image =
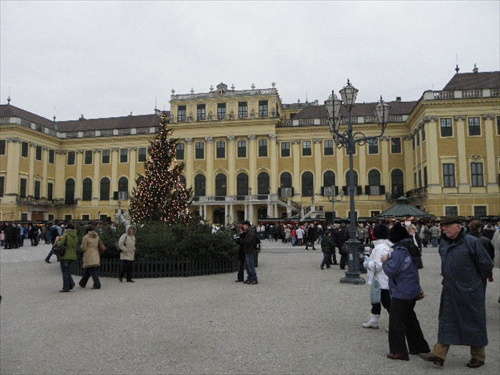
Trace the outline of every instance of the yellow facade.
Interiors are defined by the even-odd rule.
[[[210,221],[221,223],[296,216],[300,218],[323,218],[327,212],[335,211],[337,217],[347,218],[349,209],[348,197],[339,195],[347,184],[348,158],[345,149],[336,148],[329,130],[323,106],[316,103],[286,105],[282,103],[276,88],[237,90],[222,84],[206,93],[172,94],[170,102],[170,126],[179,142],[178,159],[185,164],[184,177],[187,185],[196,191],[191,208]],[[354,169],[357,175],[356,211],[359,217],[371,217],[393,206],[399,195],[406,194],[411,203],[437,217],[452,213],[464,216],[500,216],[500,97],[498,89],[483,89],[471,94],[464,90],[424,92],[419,101],[405,103],[398,100],[389,103],[396,112],[390,119],[384,135],[375,145],[364,144],[357,147],[354,157]],[[144,172],[144,153],[157,131],[158,117],[153,115],[65,122],[50,121],[9,105],[1,105],[0,128],[0,188],[1,198],[0,221],[70,219],[94,220],[109,217],[114,220],[118,208],[127,209],[136,178]],[[378,134],[379,128],[365,109],[377,103],[354,106],[354,128],[368,136]],[[338,193],[335,197],[325,194],[333,180]]]

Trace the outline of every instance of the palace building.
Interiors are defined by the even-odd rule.
[[[177,94],[172,90],[168,115],[174,138],[179,140],[175,159],[185,164],[183,182],[195,192],[190,209],[213,223],[228,223],[269,218],[323,219],[348,217],[349,201],[347,192],[348,158],[345,148],[337,148],[329,128],[326,109],[322,102],[283,104],[274,83],[269,88],[237,90],[222,83],[204,93]],[[354,162],[357,217],[370,218],[393,206],[399,197],[406,196],[411,204],[437,217],[453,214],[479,217],[500,216],[500,72],[482,72],[460,73],[456,73],[441,91],[425,91],[417,101],[404,101],[400,98],[387,102],[391,106],[388,125],[382,138],[356,147]],[[148,157],[148,145],[157,133],[160,119],[157,113],[108,118],[61,121],[51,120],[12,105],[9,101],[0,107],[0,221],[34,220],[113,220],[118,209],[127,210],[131,193]],[[374,103],[356,103],[352,112],[353,127],[368,136],[378,134],[380,129],[373,114]]]

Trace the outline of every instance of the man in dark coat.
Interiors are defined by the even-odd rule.
[[[245,255],[245,262],[248,276],[246,281],[243,282],[246,284],[253,285],[258,284],[257,274],[255,268],[255,261],[257,253],[256,244],[256,234],[254,230],[249,221],[243,221],[243,230],[245,234],[241,241],[242,241],[244,249]]]
[[[442,366],[445,360],[450,345],[459,345],[470,346],[471,359],[466,365],[471,368],[476,368],[482,366],[485,360],[485,347],[488,342],[486,324],[485,297],[487,279],[491,281],[493,264],[490,257],[478,238],[466,234],[461,224],[463,220],[458,217],[445,217],[441,222],[444,235],[439,247],[439,251],[442,262],[442,289],[439,314],[438,341],[431,353],[422,353],[418,355],[425,360],[430,361]]]

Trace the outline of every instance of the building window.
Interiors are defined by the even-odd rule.
[[[110,150],[108,149],[106,149],[101,151],[102,160],[102,164],[109,164],[110,162]]]
[[[225,141],[217,141],[216,144],[216,157],[219,158],[225,158]]]
[[[178,106],[178,109],[177,122],[185,122],[186,120],[186,106]]]
[[[391,153],[395,154],[399,154],[402,152],[401,143],[401,138],[391,138]]]
[[[226,117],[226,104],[224,103],[218,103],[217,106],[217,119],[220,120],[225,119]]]
[[[206,109],[205,104],[198,104],[197,107],[197,120],[199,121],[206,120]]]
[[[332,187],[336,186],[335,181],[335,173],[332,171],[326,171],[323,176],[323,186],[326,187]]]
[[[20,181],[20,190],[19,195],[21,198],[25,198],[27,195],[27,179],[23,178],[21,178]]]
[[[482,217],[487,216],[487,207],[485,206],[474,206],[473,208],[474,212],[474,216],[477,217]]]
[[[475,187],[480,187],[484,186],[483,169],[483,163],[479,162],[475,162],[471,163],[471,178],[472,186]]]
[[[458,216],[458,207],[456,206],[445,206],[445,216]]]
[[[259,101],[259,118],[267,118],[268,116],[268,101],[266,100],[261,100],[263,101]]]
[[[311,156],[312,154],[312,145],[311,141],[303,141],[302,144],[302,155],[305,156]]]
[[[138,162],[146,162],[147,156],[147,148],[139,148],[138,151]]]
[[[418,147],[420,144],[420,134],[418,131],[415,135],[416,139],[416,146]]]
[[[120,162],[123,163],[127,163],[128,161],[128,151],[130,150],[123,148],[125,149],[120,149]]]
[[[223,174],[218,174],[215,179],[215,192],[217,197],[222,197],[226,196],[227,188],[227,179],[225,175]]]
[[[425,127],[424,125],[422,128],[421,134],[421,138],[422,142],[424,142],[426,138]]]
[[[452,137],[453,135],[452,118],[441,118],[440,121],[440,125],[441,137]]]
[[[195,159],[204,159],[204,143],[202,142],[196,142],[195,145]]]
[[[469,136],[477,136],[481,135],[480,120],[480,118],[478,117],[471,117],[469,118],[468,119],[468,128]]]
[[[110,179],[106,177],[105,177],[101,179],[100,184],[100,200],[109,200],[110,198]]]
[[[302,196],[305,197],[314,197],[314,192],[313,175],[311,172],[307,171],[302,174]]]
[[[497,135],[500,135],[500,116],[497,116],[496,119],[496,125],[497,131]]]
[[[237,175],[237,196],[241,197],[244,196],[249,195],[249,191],[248,176],[246,173],[241,173]]]
[[[82,200],[85,201],[91,201],[92,199],[92,181],[90,178],[86,178],[83,180],[82,189]]]
[[[93,152],[88,150],[86,150],[84,154],[84,164],[85,164],[89,165],[93,163]]]
[[[5,182],[5,178],[4,176],[0,176],[0,197],[3,197],[4,196]]]
[[[290,157],[291,154],[290,149],[290,142],[281,142],[281,157]]]
[[[242,158],[246,157],[247,149],[247,144],[245,140],[239,140],[237,143],[237,156]]]
[[[200,174],[199,174],[195,176],[194,183],[194,195],[197,196],[205,196],[206,194],[206,179],[204,175]]]
[[[446,187],[455,187],[455,164],[451,163],[444,163],[443,166],[443,186]]]
[[[75,163],[75,152],[73,151],[69,151],[67,154],[67,164],[70,165],[74,165]]]
[[[324,154],[325,156],[334,155],[334,149],[333,140],[325,140],[323,144],[324,144]]]
[[[47,199],[52,201],[53,197],[54,184],[50,182],[47,185]]]
[[[376,139],[370,139],[366,142],[368,143],[368,154],[378,154],[378,140]]]
[[[129,199],[128,194],[128,179],[125,177],[121,177],[118,182],[119,199],[122,200],[127,200]]]
[[[180,160],[184,160],[184,151],[185,147],[184,143],[178,143],[176,146],[176,159]]]
[[[267,157],[268,155],[268,143],[266,139],[259,139],[258,144],[258,156],[261,157]]]
[[[42,146],[36,146],[35,152],[35,156],[36,160],[41,161],[42,159]]]
[[[53,150],[49,150],[49,158],[48,162],[51,164],[54,164],[55,160],[55,151]]]
[[[265,172],[261,172],[257,177],[258,190],[257,194],[260,195],[266,195],[270,194],[270,187],[269,180],[270,182],[269,174]]]
[[[238,116],[240,119],[247,118],[248,116],[248,106],[247,102],[239,102],[238,105]]]
[[[381,178],[380,173],[378,170],[372,169],[368,174],[368,185],[371,186],[380,186],[381,184]]]
[[[404,176],[403,172],[399,169],[396,169],[391,172],[391,196],[396,199],[404,195]]]
[[[29,144],[26,142],[22,142],[21,147],[21,153],[22,157],[28,157],[29,148]]]
[[[0,155],[5,155],[6,153],[6,141],[4,140],[0,140]]]
[[[65,189],[65,204],[68,205],[72,205],[74,204],[75,182],[74,180],[70,178],[71,179],[66,180]]]
[[[36,180],[35,182],[34,191],[34,198],[36,199],[40,199],[41,197],[41,181]]]
[[[423,172],[424,183],[424,187],[427,187],[428,184],[428,180],[427,167],[424,167]]]

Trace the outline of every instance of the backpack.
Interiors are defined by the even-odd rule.
[[[56,239],[54,238],[58,237],[59,233],[57,228],[55,225],[50,228],[50,232],[51,238]]]

